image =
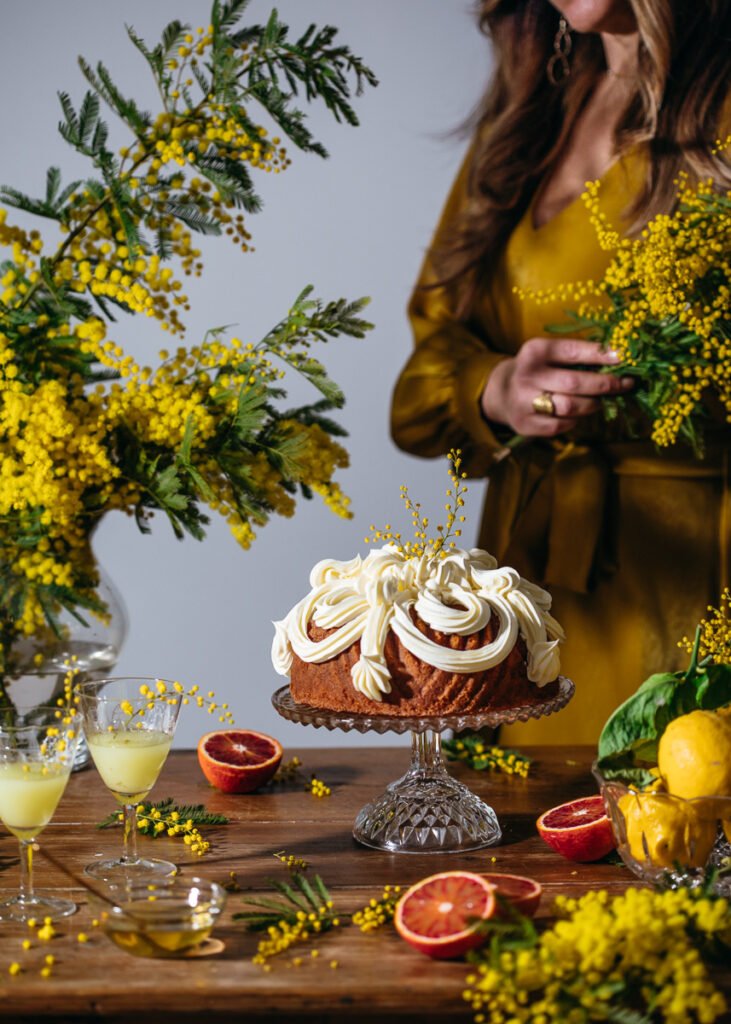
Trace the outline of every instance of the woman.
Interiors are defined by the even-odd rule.
[[[610,256],[600,249],[581,196],[586,180],[600,180],[602,212],[622,231],[634,235],[651,216],[672,206],[679,170],[729,186],[729,165],[711,149],[729,126],[727,95],[731,78],[731,4],[715,0],[483,0],[480,24],[493,40],[498,67],[477,122],[473,143],[448,202],[410,305],[416,348],[395,385],[391,430],[398,446],[421,456],[435,456],[459,446],[468,475],[490,477],[479,545],[552,591],[555,615],[567,631],[561,670],[576,682],[577,696],[556,716],[503,730],[503,742],[595,742],[606,718],[650,673],[683,667],[688,657],[676,648],[728,582],[729,487],[726,457],[728,432],[718,428],[701,463],[679,446],[661,455],[647,439],[629,440],[607,424],[599,411],[604,396],[629,392],[631,381],[597,372],[616,358],[585,339],[547,335],[546,326],[568,322],[559,302],[540,305],[526,292],[602,276]],[[506,454],[505,441],[517,433],[529,440]]]

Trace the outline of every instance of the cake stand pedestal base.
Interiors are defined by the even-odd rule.
[[[421,734],[412,733],[412,765],[404,776],[388,786],[382,795],[362,808],[354,822],[353,835],[356,840],[369,847],[395,852],[419,853],[471,851],[497,843],[502,836],[495,811],[466,787],[449,775],[442,760],[440,734],[431,730]]]
[[[497,843],[502,835],[495,811],[461,783],[449,775],[442,759],[440,733],[449,730],[460,732],[538,718],[562,709],[574,694],[574,685],[569,679],[559,677],[557,690],[542,702],[515,706],[477,713],[439,716],[411,717],[384,714],[370,715],[317,708],[294,701],[289,686],[280,687],[272,697],[273,706],[283,718],[301,724],[348,731],[403,734],[410,731],[412,739],[412,765],[402,778],[388,785],[384,793],[361,809],[355,820],[353,835],[357,841],[369,847],[397,853],[440,853],[476,850]]]

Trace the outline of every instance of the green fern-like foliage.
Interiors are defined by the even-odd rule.
[[[138,828],[144,834],[149,834],[153,839],[164,833],[158,832],[144,824],[140,824],[139,819],[149,820],[153,811],[158,812],[165,822],[171,820],[171,815],[176,815],[179,820],[190,822],[196,827],[203,826],[217,826],[229,824],[229,818],[222,814],[207,811],[203,804],[187,805],[178,805],[172,797],[167,797],[160,801],[147,803],[141,803],[137,806]],[[115,810],[97,824],[96,829],[104,829],[112,827],[121,826],[123,819],[123,812]]]
[[[7,670],[19,661],[19,637],[34,638],[36,653],[65,643],[70,616],[82,623],[105,613],[89,538],[100,517],[113,508],[133,515],[144,533],[154,512],[165,514],[176,535],[203,539],[211,514],[223,515],[240,545],[247,547],[272,514],[292,515],[294,496],[319,494],[333,511],[348,516],[348,504],[333,477],[348,455],[335,439],[345,434],[331,413],[343,406],[344,396],[312,349],[340,338],[363,338],[372,325],[362,316],[367,299],[319,300],[307,285],[264,339],[232,338],[216,328],[196,344],[161,353],[158,365],[139,366],[109,334],[124,329],[124,314],[151,316],[172,339],[185,335],[185,277],[204,271],[195,236],[226,236],[243,252],[251,251],[250,219],[262,209],[256,179],[288,170],[292,149],[326,158],[328,153],[306,124],[303,103],[322,103],[340,123],[357,125],[353,98],[377,82],[371,70],[339,38],[334,26],[311,26],[296,40],[274,10],[265,25],[243,23],[247,0],[213,0],[207,25],[197,28],[172,20],[153,47],[127,29],[157,88],[160,109],[147,112],[117,84],[105,64],[78,60],[88,88],[79,101],[60,91],[60,136],[90,164],[87,176],[65,183],[58,166],[49,167],[40,197],[6,184],[0,190],[0,447],[6,471],[0,482],[0,661]],[[61,230],[61,242],[48,248],[40,232],[12,224],[8,213],[13,208]],[[285,409],[286,374],[298,374],[312,386],[314,397],[308,404]],[[108,116],[120,120],[129,140],[119,149],[111,140]]]

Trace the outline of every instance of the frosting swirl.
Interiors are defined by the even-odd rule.
[[[392,689],[384,652],[387,633],[391,629],[408,651],[431,666],[452,673],[476,674],[500,664],[514,647],[519,635],[524,638],[528,654],[527,677],[540,687],[555,679],[559,672],[559,642],[565,638],[562,628],[550,614],[551,597],[545,590],[523,579],[513,568],[498,567],[496,559],[481,549],[452,549],[445,557],[407,556],[393,544],[371,551],[363,561],[359,556],[349,561],[323,560],[314,566],[310,575],[311,592],[296,605],[283,620],[276,622],[271,658],[278,674],[289,675],[294,652],[305,662],[322,663],[344,652],[356,640],[360,640],[361,656],[350,672],[355,689],[376,702]],[[499,624],[493,641],[475,650],[457,650],[438,644],[422,634],[412,620],[411,609],[429,626],[446,634],[469,635],[483,629],[495,612]],[[307,633],[310,622],[333,632],[320,641],[312,641]]]

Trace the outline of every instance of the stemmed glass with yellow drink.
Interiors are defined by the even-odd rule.
[[[31,723],[13,724],[0,718],[0,817],[5,825],[19,840],[21,877],[18,894],[0,904],[0,920],[10,919],[24,921],[30,918],[49,916],[54,918],[71,915],[76,909],[76,904],[66,899],[38,895],[33,889],[33,852],[37,837],[52,818],[68,781],[72,768],[79,732],[77,716],[56,706],[34,708]]]
[[[177,868],[172,862],[161,859],[138,856],[136,847],[137,825],[136,805],[145,798],[156,782],[171,747],[181,703],[181,694],[175,691],[174,684],[155,678],[117,677],[78,684],[76,689],[87,742],[94,763],[104,783],[124,809],[123,853],[119,859],[105,860],[87,866],[86,873],[95,878],[108,881],[128,880],[143,876],[164,877],[175,874]]]

